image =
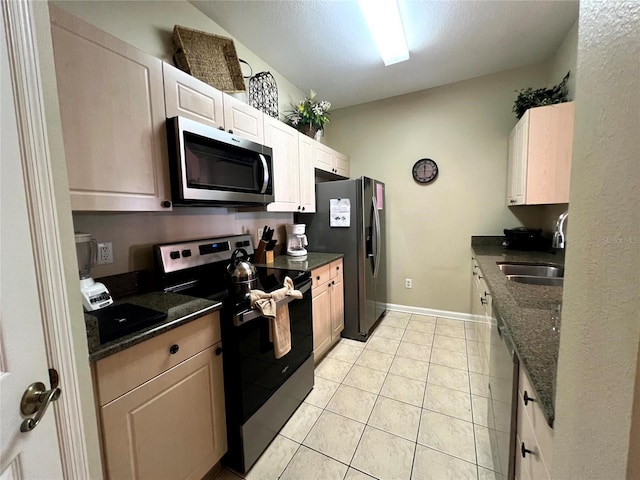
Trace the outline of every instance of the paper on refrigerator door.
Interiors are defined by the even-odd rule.
[[[350,200],[337,198],[338,199],[330,199],[330,227],[350,227]]]

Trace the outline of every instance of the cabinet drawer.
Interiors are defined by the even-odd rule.
[[[221,340],[219,320],[219,312],[214,312],[139,344],[96,362],[95,367],[99,404],[104,405],[161,373]],[[177,353],[171,354],[170,349],[174,344],[179,347]]]
[[[338,282],[338,278],[341,280],[343,276],[343,261],[344,260],[340,259],[338,260],[334,260],[334,261],[330,263],[330,278],[336,280],[336,284]]]
[[[312,288],[316,288],[316,287],[325,283],[330,280],[331,276],[331,266],[332,265],[328,264],[315,269],[312,272]]]
[[[539,404],[531,401],[525,406],[524,403],[524,392],[526,391],[528,397],[536,399],[537,395],[531,384],[524,368],[520,367],[519,397],[523,407],[526,411],[532,427],[536,440],[540,447],[545,464],[550,467],[551,456],[553,441],[553,430],[548,424]]]

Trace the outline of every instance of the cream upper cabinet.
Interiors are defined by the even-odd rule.
[[[163,63],[164,86],[166,117],[170,118],[180,116],[217,128],[224,128],[223,93],[211,86],[167,63]]]
[[[234,134],[260,144],[264,144],[264,119],[265,115],[260,111],[241,101],[227,94],[223,94],[224,118],[225,129]]]
[[[313,160],[313,153],[316,142],[304,134],[298,133],[299,145],[299,155],[298,155],[300,182],[300,211],[307,213],[314,213],[316,210],[315,185],[315,180]]]
[[[298,210],[300,203],[300,178],[298,160],[298,131],[272,117],[264,115],[265,144],[272,148],[272,154],[274,185],[274,193],[275,201],[267,206],[267,211],[284,211],[289,212]]]
[[[318,142],[315,142],[314,163],[314,167],[320,170],[344,177],[349,177],[350,171],[350,161],[348,156],[334,150],[329,147]]]
[[[52,5],[50,12],[52,38],[59,100],[72,210],[101,211],[145,211],[166,210],[171,207],[166,139],[162,62]]]
[[[507,205],[524,205],[568,203],[569,197],[574,115],[574,102],[558,104],[528,109],[511,132],[509,139],[508,182]]]

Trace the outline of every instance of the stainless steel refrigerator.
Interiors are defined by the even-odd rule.
[[[385,207],[384,184],[371,178],[362,177],[357,179],[325,182],[316,184],[316,214],[297,214],[297,222],[307,224],[306,232],[309,244],[308,251],[316,252],[344,253],[344,260],[345,326],[341,336],[365,342],[375,323],[386,311],[387,293],[386,282]]]

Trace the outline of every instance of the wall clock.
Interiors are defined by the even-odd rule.
[[[437,177],[438,173],[438,167],[435,161],[431,159],[425,158],[417,161],[414,165],[412,169],[412,173],[414,180],[418,183],[423,184],[427,184],[433,181]]]

